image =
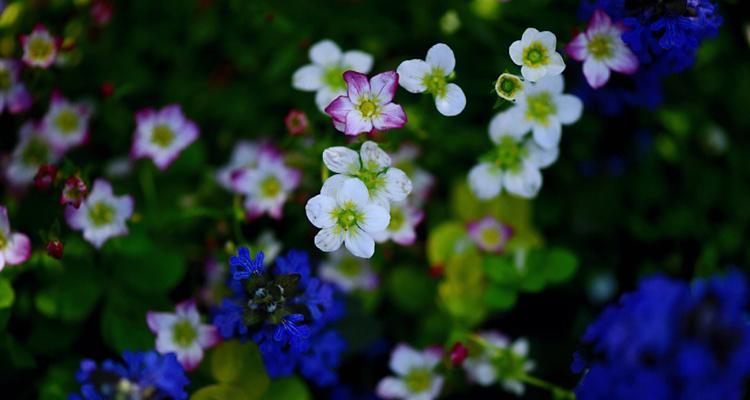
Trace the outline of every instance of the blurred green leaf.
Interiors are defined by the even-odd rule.
[[[104,282],[101,273],[95,270],[91,264],[80,258],[68,261],[64,271],[54,274],[48,274],[47,278],[54,278],[51,282],[44,286],[36,293],[34,301],[37,311],[50,318],[60,319],[66,321],[80,321],[86,318],[96,306],[102,294]]]
[[[289,378],[286,378],[274,380],[271,384],[269,389],[262,398],[264,400],[308,400],[312,398],[308,388],[302,380],[296,377]]]
[[[218,382],[233,385],[243,391],[245,398],[250,399],[258,399],[268,388],[270,383],[257,345],[251,342],[242,344],[238,341],[225,342],[216,347],[211,351],[210,360],[211,373]]]
[[[228,384],[218,384],[201,388],[190,397],[190,400],[252,400],[244,391],[236,386]]]
[[[396,307],[405,312],[415,314],[419,313],[430,306],[434,299],[434,295],[433,284],[425,268],[418,270],[413,267],[400,266],[393,269],[387,277],[386,286],[388,293],[387,297]]]
[[[118,281],[137,291],[145,293],[165,293],[173,289],[182,279],[185,273],[186,266],[180,252],[164,247],[157,246],[152,239],[141,232],[132,232],[130,235],[119,240],[116,247],[109,247],[104,263],[111,266],[114,272],[114,278]]]
[[[10,281],[4,278],[0,277],[0,309],[6,308],[10,308],[13,304],[15,299],[15,293],[11,285]]]
[[[486,290],[484,298],[490,308],[497,310],[506,310],[511,308],[515,305],[517,297],[517,292],[514,290],[491,285]]]

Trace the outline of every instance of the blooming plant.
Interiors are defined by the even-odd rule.
[[[434,1],[407,0],[309,1],[36,1],[0,0],[0,382],[2,399],[138,400],[483,399],[513,398],[741,400],[750,394],[750,347],[747,232],[750,221],[748,114],[750,56],[743,2],[706,0]]]

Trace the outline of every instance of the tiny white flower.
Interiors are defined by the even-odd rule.
[[[300,170],[287,167],[281,158],[261,158],[255,169],[242,169],[232,177],[232,185],[234,189],[246,196],[244,205],[247,212],[247,217],[252,219],[257,217],[267,212],[273,219],[281,219],[284,204],[293,190],[298,186],[301,176]]]
[[[470,380],[482,386],[490,386],[499,381],[502,387],[506,390],[519,396],[524,394],[525,388],[522,382],[508,375],[530,372],[534,366],[533,361],[528,360],[528,341],[522,337],[511,344],[507,338],[496,332],[483,332],[478,335],[487,346],[480,355],[471,355],[464,361],[463,366]],[[499,370],[499,364],[508,370]],[[503,359],[502,363],[495,362],[499,359]]]
[[[327,168],[336,174],[327,179],[324,183],[322,193],[329,192],[334,193],[348,178],[356,178],[362,181],[366,186],[370,200],[387,209],[390,207],[390,202],[399,202],[405,200],[412,190],[412,182],[404,172],[397,168],[391,167],[392,162],[390,156],[380,148],[375,142],[368,141],[362,144],[359,153],[346,147],[338,146],[326,149],[323,153],[323,161]]]
[[[497,78],[495,85],[495,90],[498,96],[509,101],[515,102],[518,95],[523,93],[523,89],[524,87],[523,82],[520,77],[509,73],[503,73]]]
[[[556,50],[556,37],[552,32],[546,31],[540,32],[534,28],[527,28],[523,34],[522,39],[512,43],[509,49],[509,53],[512,60],[515,64],[521,66],[521,72],[523,77],[531,82],[535,82],[547,76],[555,76],[561,74],[566,67],[561,55]]]
[[[573,95],[563,94],[564,82],[561,76],[546,77],[534,84],[525,84],[524,89],[524,95],[519,97],[513,109],[514,123],[518,124],[520,130],[525,131],[532,130],[535,142],[545,148],[558,147],[562,131],[562,125],[574,124],[580,118],[583,109],[583,105],[580,99]]]
[[[174,103],[159,110],[151,108],[143,109],[135,114],[137,125],[131,149],[131,158],[136,159],[148,157],[152,159],[154,163],[160,170],[164,171],[176,160],[180,153],[196,140],[200,135],[198,125],[185,117],[180,106]]]
[[[412,206],[406,202],[392,202],[390,209],[390,222],[386,230],[374,235],[375,240],[380,243],[391,240],[398,244],[406,246],[414,244],[416,240],[416,227],[424,219],[424,213],[419,209]]]
[[[503,187],[510,193],[526,198],[535,197],[542,185],[542,176],[539,169],[549,166],[557,160],[559,150],[556,146],[548,149],[541,147],[525,136],[524,127],[517,123],[518,118],[513,114],[518,111],[514,108],[497,114],[490,123],[489,134],[496,147],[476,166],[469,173],[469,181],[470,187],[476,196],[481,199],[489,199],[501,194]]]
[[[147,312],[147,322],[149,329],[157,335],[156,342],[156,349],[160,354],[174,353],[180,363],[186,371],[191,371],[197,368],[203,358],[204,350],[210,348],[220,341],[219,333],[213,325],[201,323],[201,318],[194,301],[188,300],[177,304],[175,313],[155,312],[151,311]]]
[[[372,69],[373,59],[371,55],[357,50],[343,52],[332,40],[323,40],[310,47],[309,56],[312,63],[299,68],[292,76],[292,86],[296,89],[304,91],[316,91],[315,102],[322,113],[335,98],[346,94],[346,85],[342,74],[348,70],[366,74]]]
[[[75,230],[81,230],[85,239],[91,243],[98,249],[111,237],[126,235],[129,231],[125,221],[132,216],[134,204],[132,196],[114,196],[110,182],[98,178],[94,183],[93,188],[88,197],[83,201],[78,209],[68,205],[65,210],[65,217],[70,227]]]
[[[384,377],[379,383],[376,390],[377,395],[386,399],[429,400],[435,399],[439,396],[443,386],[444,378],[434,370],[441,359],[441,351],[437,349],[430,349],[420,352],[405,344],[400,344],[393,351],[390,358],[389,367],[397,376]]]
[[[374,253],[374,240],[372,235],[385,230],[390,221],[390,217],[386,209],[370,200],[366,185],[357,178],[347,178],[334,192],[324,186],[322,193],[310,199],[306,205],[306,213],[309,220],[321,230],[315,237],[315,244],[321,251],[332,252],[340,248],[342,244],[355,256],[363,258],[370,258]]]
[[[462,112],[466,104],[465,94],[459,86],[453,83],[447,83],[447,79],[453,72],[455,65],[455,57],[453,52],[447,44],[437,43],[429,49],[425,60],[415,59],[404,61],[396,68],[399,75],[399,84],[408,91],[412,93],[419,93],[428,92],[434,96],[436,107],[441,114],[448,116],[455,116]]]
[[[89,122],[92,112],[92,106],[86,102],[71,102],[63,97],[58,93],[53,93],[49,110],[44,117],[43,122],[43,131],[48,140],[58,151],[63,152],[83,144],[88,140],[89,132]]]
[[[376,288],[378,284],[378,277],[373,270],[369,261],[354,257],[350,255],[345,251],[341,249],[330,254],[327,260],[323,261],[320,266],[319,271],[320,278],[325,281],[330,282],[338,286],[343,291],[348,293],[358,289],[365,290],[372,290]]]

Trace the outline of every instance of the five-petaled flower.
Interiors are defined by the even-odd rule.
[[[24,262],[31,256],[31,244],[29,238],[25,234],[11,231],[10,224],[6,208],[0,205],[0,272],[7,265],[16,265]]]
[[[601,10],[596,10],[592,16],[585,32],[579,33],[566,47],[566,51],[574,60],[583,61],[583,72],[589,85],[596,89],[604,86],[610,78],[610,70],[630,75],[635,73],[640,65],[637,57],[623,41],[622,36],[627,29],[623,23],[612,23],[611,17]]]
[[[146,318],[150,330],[156,334],[156,349],[160,354],[174,353],[180,363],[186,371],[192,371],[199,365],[204,355],[204,351],[219,342],[220,336],[216,328],[209,324],[202,324],[200,315],[193,300],[187,300],[177,304],[175,313],[170,313],[149,311]]]
[[[504,224],[492,216],[486,216],[480,220],[471,222],[467,226],[468,233],[478,247],[485,251],[490,252],[499,253],[503,252],[508,241],[512,237],[513,231],[511,227]]]
[[[31,106],[32,102],[32,98],[25,85],[19,80],[20,66],[18,61],[10,59],[0,59],[0,115],[6,109],[12,114],[16,114],[28,110]]]
[[[62,41],[55,37],[48,31],[44,25],[37,24],[29,35],[20,35],[20,40],[23,47],[23,54],[22,61],[28,65],[34,67],[47,68],[54,63],[58,54]]]
[[[182,151],[195,141],[199,136],[199,127],[193,122],[186,118],[178,104],[171,104],[159,110],[150,108],[139,111],[135,116],[137,124],[131,151],[131,158],[136,159],[147,157],[151,158],[156,166],[161,170],[166,170]]]
[[[372,55],[356,50],[343,52],[332,40],[323,40],[310,47],[309,56],[312,63],[304,66],[295,71],[292,80],[292,86],[299,90],[316,92],[315,100],[318,107],[322,112],[337,97],[346,93],[346,87],[343,77],[343,73],[349,70],[362,73],[369,73],[373,63]]]
[[[102,179],[97,179],[89,196],[83,201],[78,209],[71,206],[65,208],[65,217],[70,227],[75,230],[81,230],[85,239],[91,243],[98,249],[110,238],[125,235],[129,232],[125,221],[132,216],[134,206],[132,197],[128,195],[124,196],[115,196],[110,183]]]
[[[14,150],[11,156],[10,162],[5,172],[5,176],[7,180],[12,186],[21,188],[31,182],[41,166],[46,165],[53,165],[58,161],[62,154],[50,144],[48,139],[43,132],[43,125],[34,121],[23,124],[19,131],[19,141]]]
[[[548,166],[556,161],[559,151],[556,146],[546,149],[538,145],[525,136],[525,128],[516,122],[517,118],[513,116],[514,109],[497,114],[492,120],[489,127],[489,134],[496,147],[488,154],[469,172],[469,181],[470,187],[476,196],[481,199],[489,199],[499,195],[504,187],[509,192],[525,198],[535,197],[542,185],[542,176],[539,170]]]
[[[346,147],[337,146],[326,149],[323,153],[323,161],[327,168],[336,173],[326,180],[323,185],[322,192],[329,193],[335,193],[348,178],[356,178],[363,182],[369,194],[369,199],[384,208],[388,209],[391,202],[399,202],[404,201],[413,189],[412,182],[402,170],[391,166],[392,161],[389,155],[374,142],[368,141],[362,144],[359,153]]]
[[[441,350],[432,348],[420,352],[405,344],[400,344],[393,351],[390,358],[389,367],[398,377],[389,376],[382,379],[377,386],[376,393],[381,397],[386,399],[427,400],[432,400],[438,397],[442,389],[444,381],[444,377],[434,370],[442,358]]]
[[[524,394],[525,388],[519,376],[531,371],[534,367],[534,362],[528,359],[529,344],[526,339],[520,338],[511,343],[509,339],[497,332],[492,331],[488,332],[480,332],[477,336],[483,344],[482,351],[471,354],[463,364],[469,380],[483,386],[489,386],[499,382],[504,389],[519,396]]]
[[[340,248],[343,243],[350,252],[357,257],[370,258],[374,253],[374,243],[373,235],[386,229],[390,221],[390,215],[386,209],[370,200],[366,186],[361,180],[354,178],[348,178],[335,190],[324,186],[320,194],[309,200],[306,206],[306,213],[309,220],[317,227],[321,229],[314,239],[316,246],[323,251],[331,252]]]
[[[378,74],[368,80],[366,75],[352,71],[344,72],[344,78],[347,84],[347,93],[338,97],[325,108],[325,112],[331,116],[336,129],[348,135],[357,135],[361,133],[368,133],[374,130],[382,131],[403,127],[407,121],[407,117],[402,107],[392,102],[398,85],[399,75],[394,71],[389,71]]]
[[[267,212],[273,219],[281,219],[284,204],[293,190],[297,188],[301,178],[301,174],[299,170],[288,167],[280,157],[264,157],[257,160],[257,166],[251,169],[247,168],[239,170],[232,175],[232,186],[234,190],[242,194],[246,195],[244,205],[248,218],[253,219]]]
[[[515,64],[521,66],[521,72],[523,77],[528,81],[535,82],[547,76],[555,76],[561,74],[565,68],[565,64],[560,54],[556,52],[556,37],[552,32],[546,31],[541,32],[534,28],[527,28],[522,35],[522,39],[512,43],[509,49],[509,53],[512,60]]]
[[[63,96],[56,92],[52,94],[50,107],[43,120],[44,133],[50,143],[61,152],[65,152],[72,148],[82,145],[87,141],[89,134],[89,122],[92,112],[92,106],[86,102],[73,103],[63,97]]]
[[[428,92],[434,96],[436,107],[441,114],[448,116],[455,116],[462,112],[466,104],[466,98],[462,89],[454,83],[447,83],[447,79],[452,76],[455,66],[455,56],[450,47],[442,43],[437,43],[428,50],[425,60],[415,59],[404,61],[398,66],[397,71],[400,79],[399,84],[408,91],[414,93]]]

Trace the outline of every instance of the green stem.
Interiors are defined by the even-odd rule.
[[[575,394],[571,391],[547,381],[541,379],[527,374],[523,374],[515,378],[530,385],[538,387],[549,391],[554,394],[556,399],[575,399]]]
[[[151,215],[156,211],[157,199],[156,188],[153,175],[150,166],[147,165],[142,167],[140,172],[139,179],[144,198],[145,198],[147,209]]]

